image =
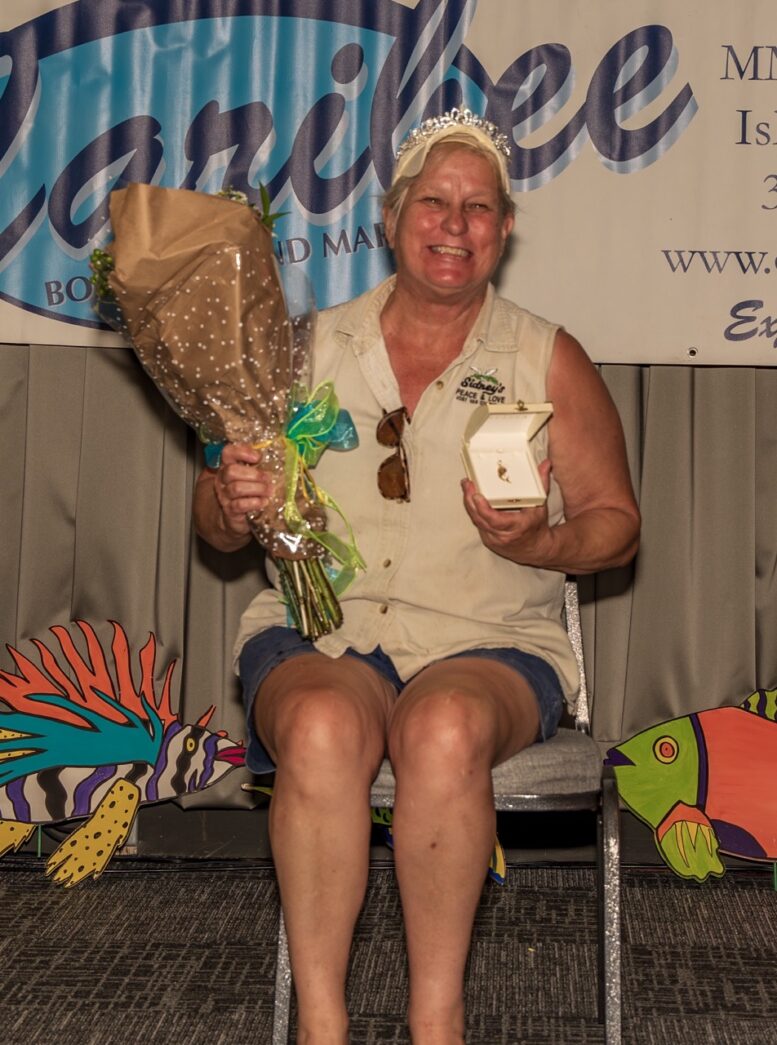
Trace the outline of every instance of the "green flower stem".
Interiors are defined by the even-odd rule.
[[[326,615],[334,624],[335,629],[340,627],[343,621],[342,609],[320,559],[313,559],[310,565],[315,585],[325,609]]]
[[[327,575],[319,558],[303,560],[288,560],[279,558],[274,560],[278,570],[282,591],[294,625],[302,636],[314,640],[337,629],[342,624],[342,612]]]

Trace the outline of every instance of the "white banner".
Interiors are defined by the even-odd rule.
[[[502,290],[535,311],[566,324],[596,360],[620,362],[773,365],[777,360],[777,149],[775,86],[777,79],[777,25],[773,3],[754,0],[738,5],[725,0],[624,2],[499,4],[499,0],[482,0],[466,43],[480,56],[488,52],[487,68],[494,77],[514,53],[555,40],[569,49],[575,84],[566,103],[542,125],[519,142],[527,148],[551,141],[579,111],[608,47],[643,25],[661,25],[671,34],[672,54],[657,82],[636,103],[634,114],[613,114],[625,131],[645,127],[661,116],[687,83],[698,110],[664,150],[638,157],[631,169],[599,154],[589,136],[565,170],[537,189],[518,194],[517,244],[503,277]]]
[[[391,267],[380,220],[380,197],[390,173],[392,148],[424,114],[460,104],[488,115],[512,138],[511,176],[519,210],[513,247],[500,275],[501,292],[569,328],[597,361],[770,365],[777,359],[777,167],[774,89],[777,59],[772,0],[751,0],[744,8],[727,0],[596,0],[574,5],[565,0],[375,0],[369,5],[319,0],[201,0],[196,20],[165,0],[125,3],[120,0],[5,0],[0,18],[0,328],[3,342],[75,344],[111,343],[91,312],[88,255],[110,238],[106,202],[110,189],[131,179],[212,191],[229,184],[257,195],[260,182],[271,189],[273,208],[289,212],[279,226],[278,261],[308,273],[321,308],[374,284]]]

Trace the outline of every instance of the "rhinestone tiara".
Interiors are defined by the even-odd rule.
[[[508,159],[511,152],[508,137],[493,123],[467,109],[455,108],[444,114],[427,119],[410,133],[398,148],[395,156],[396,160],[409,151],[432,138],[442,130],[458,126],[477,130],[490,139],[493,146]]]

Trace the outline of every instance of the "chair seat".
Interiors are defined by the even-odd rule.
[[[500,810],[553,809],[557,804],[564,808],[596,808],[599,802],[602,774],[602,758],[597,744],[588,734],[572,728],[561,728],[555,736],[545,743],[532,745],[495,768],[492,773],[496,808]],[[392,807],[394,802],[395,780],[389,761],[384,760],[371,789],[371,803],[377,807]]]

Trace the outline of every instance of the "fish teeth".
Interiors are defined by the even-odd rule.
[[[705,825],[700,825],[700,830],[711,856],[713,853],[713,834],[711,828]]]
[[[690,866],[689,861],[686,855],[683,834],[683,827],[685,826],[685,822],[678,822],[675,826],[675,836],[680,856],[686,866]]]

